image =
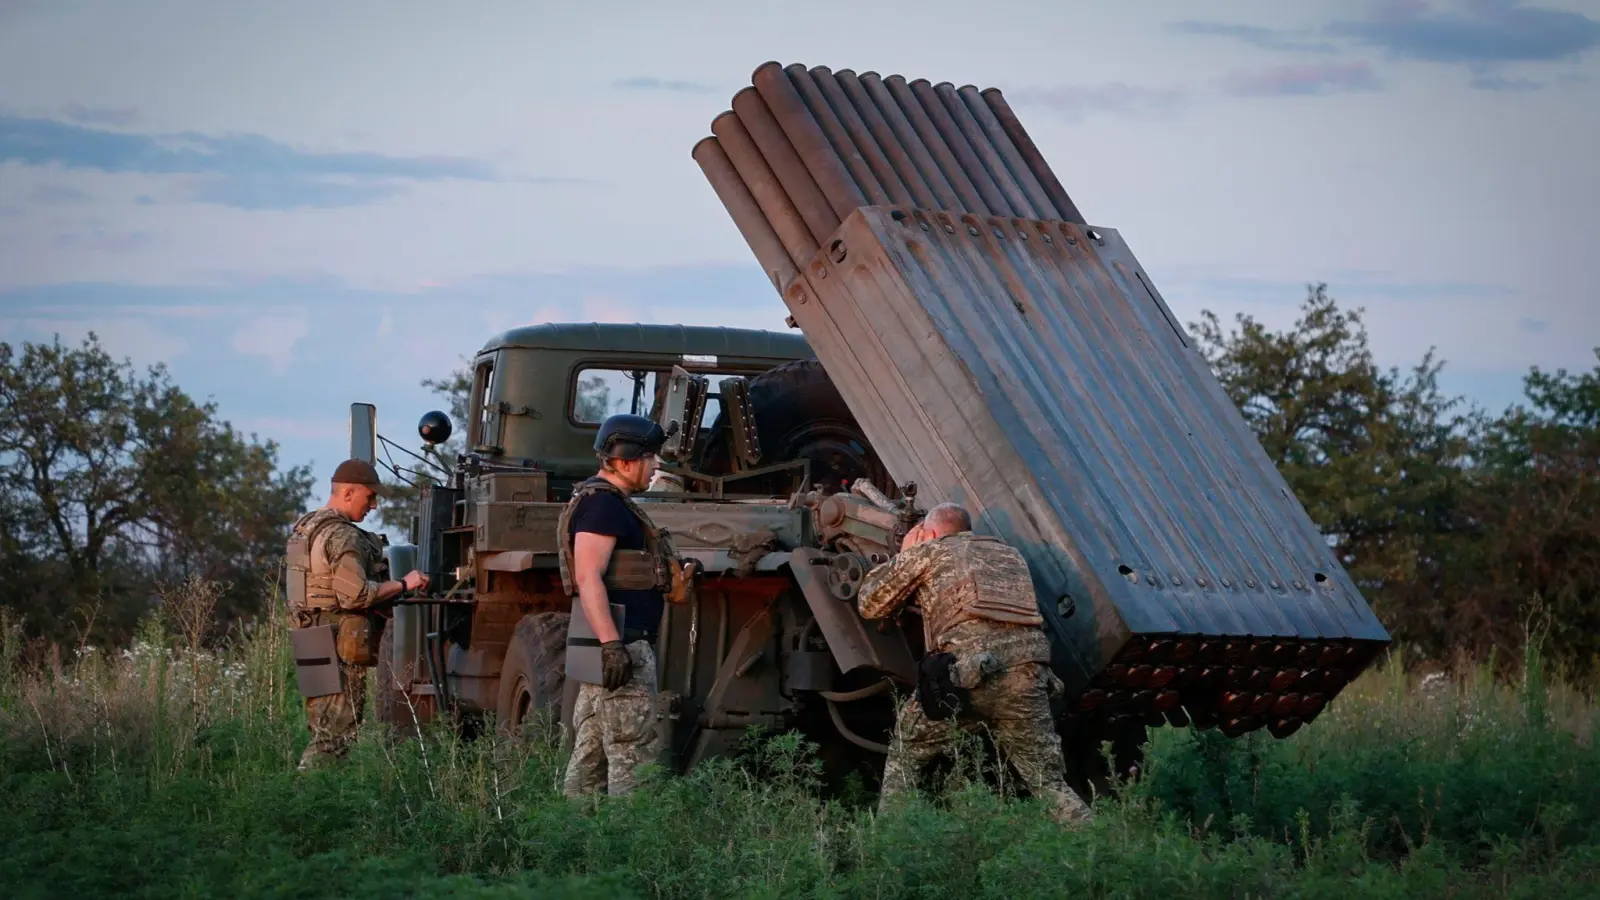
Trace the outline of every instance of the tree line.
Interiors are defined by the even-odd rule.
[[[1397,640],[1426,657],[1518,660],[1530,621],[1543,622],[1545,651],[1574,678],[1600,673],[1600,360],[1587,372],[1528,370],[1521,401],[1497,414],[1443,393],[1438,382],[1444,363],[1430,351],[1410,369],[1382,368],[1373,359],[1360,310],[1343,309],[1320,283],[1309,287],[1292,326],[1277,331],[1244,314],[1226,324],[1210,310],[1189,326],[1197,346],[1263,446]],[[0,604],[20,612],[30,633],[47,640],[122,643],[157,601],[161,586],[195,573],[228,584],[218,612],[225,621],[260,613],[276,573],[288,524],[310,503],[325,474],[279,464],[276,444],[239,433],[173,384],[163,366],[141,371],[109,357],[92,334],[81,346],[0,344]],[[444,399],[457,429],[441,455],[448,461],[460,452],[471,379],[463,369],[421,383]],[[402,468],[383,490],[382,522],[404,529],[424,472]]]

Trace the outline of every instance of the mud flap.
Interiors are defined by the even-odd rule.
[[[918,670],[906,639],[897,625],[880,632],[878,622],[869,622],[861,618],[853,602],[833,597],[823,580],[823,571],[828,555],[815,549],[804,548],[790,551],[790,569],[820,627],[841,673],[848,673],[856,668],[867,667],[889,674],[908,686],[918,681]]]
[[[565,671],[568,678],[580,682],[592,684],[603,684],[603,672],[601,642],[589,623],[580,598],[573,597],[566,644]],[[613,622],[619,635],[623,634],[624,622],[624,607],[617,604],[610,604]]]
[[[291,643],[295,664],[299,692],[303,697],[312,698],[340,693],[343,689],[342,677],[337,658],[334,625],[325,625],[308,628],[291,629]]]

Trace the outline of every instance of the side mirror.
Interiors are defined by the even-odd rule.
[[[418,426],[418,434],[424,442],[430,445],[436,445],[441,444],[448,440],[452,433],[452,425],[447,415],[441,411],[435,410],[426,413],[422,416]]]
[[[368,403],[352,403],[350,410],[350,458],[358,459],[376,466],[377,425],[375,405]]]

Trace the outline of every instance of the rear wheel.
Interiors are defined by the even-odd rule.
[[[893,497],[895,485],[820,362],[812,358],[780,365],[748,380],[748,387],[762,456],[758,467],[799,459],[810,459],[810,481],[841,489],[862,476]],[[719,415],[712,425],[709,444],[700,464],[703,472],[723,474],[732,471],[725,415]],[[789,489],[793,473],[779,473],[775,476],[735,483],[737,493],[783,493]]]
[[[565,656],[569,614],[546,612],[525,616],[518,624],[508,646],[502,667],[496,709],[499,726],[509,736],[521,736],[531,728],[534,732],[546,731],[551,736],[557,735],[565,680]]]

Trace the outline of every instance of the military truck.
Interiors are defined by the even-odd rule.
[[[880,768],[896,696],[911,687],[923,637],[918,621],[865,623],[852,604],[864,572],[892,555],[922,509],[948,498],[971,509],[976,530],[1003,536],[1027,556],[1065,695],[1054,708],[1075,786],[1105,782],[1096,746],[1111,740],[1121,769],[1135,764],[1148,726],[1217,728],[1231,737],[1262,728],[1282,738],[1314,719],[1390,640],[1336,556],[1299,504],[1119,234],[1085,220],[998,91],[765,63],[692,153],[790,312],[787,332],[639,325],[537,325],[492,339],[476,357],[463,456],[444,484],[424,490],[408,546],[390,548],[396,570],[416,563],[459,603],[398,608],[385,637],[382,708],[391,720],[445,710],[493,713],[504,728],[520,729],[541,711],[567,722],[574,690],[562,671],[570,608],[556,570],[555,519],[573,484],[593,472],[592,435],[606,413],[649,414],[670,431],[663,482],[641,498],[648,515],[706,568],[689,603],[669,606],[657,650],[669,765],[682,769],[730,750],[748,726],[802,729],[835,767]],[[437,412],[420,429],[425,440],[443,440]],[[366,424],[351,433],[370,447]]]

